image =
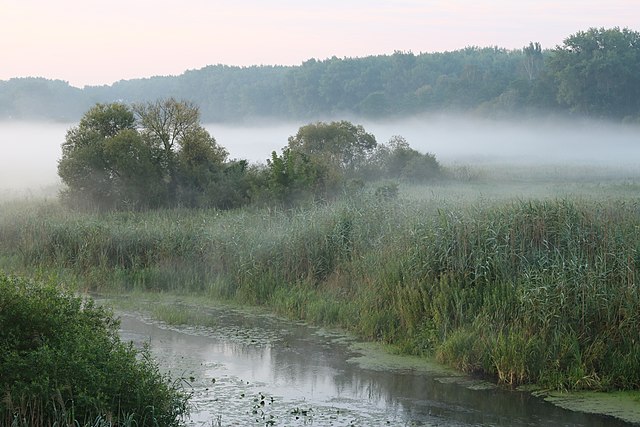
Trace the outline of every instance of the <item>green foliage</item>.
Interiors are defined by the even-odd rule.
[[[23,78],[14,78],[4,81],[0,81],[0,119],[51,120],[69,122],[76,120],[95,102],[85,90],[70,86],[67,82],[59,80],[51,80],[43,78],[27,77]]]
[[[95,420],[105,420],[102,425],[177,426],[187,409],[187,396],[166,376],[160,373],[151,358],[148,349],[137,350],[132,344],[123,344],[118,337],[118,322],[109,311],[94,304],[92,300],[83,300],[52,285],[42,285],[14,277],[0,276],[0,365],[0,424],[5,425],[49,426],[94,425]]]
[[[271,159],[267,160],[267,188],[271,196],[287,205],[314,198],[324,200],[330,199],[341,193],[359,193],[366,180],[393,179],[408,182],[423,182],[442,177],[442,170],[434,155],[429,153],[423,154],[411,148],[406,140],[401,136],[395,136],[386,144],[378,145],[373,135],[366,132],[361,125],[355,125],[347,121],[326,123],[320,122],[306,125],[300,128],[296,135],[289,138],[288,146],[283,149],[280,156],[273,152]],[[378,196],[392,199],[397,193],[397,187],[380,189]]]
[[[582,205],[566,201],[551,202],[527,202],[467,215],[449,214],[441,217],[435,227],[426,227],[416,261],[420,275],[426,283],[446,283],[444,304],[438,304],[437,326],[446,343],[450,339],[447,332],[468,327],[477,338],[473,344],[480,347],[480,359],[490,359],[495,367],[488,370],[507,383],[536,382],[558,388],[637,387],[640,372],[634,368],[621,375],[614,369],[602,368],[625,362],[622,354],[633,355],[638,347],[638,332],[627,328],[627,311],[640,302],[637,286],[632,279],[638,268],[634,260],[637,241],[637,212],[623,205],[612,207]],[[443,359],[448,361],[447,350],[445,345]],[[611,346],[602,346],[606,336]],[[619,212],[624,212],[622,221]]]
[[[355,125],[348,121],[332,122],[331,123],[319,122],[306,125],[300,128],[295,136],[289,137],[288,148],[293,151],[302,153],[313,159],[324,159],[330,164],[338,169],[353,172],[364,164],[377,145],[375,138],[372,134],[366,132],[361,125]]]
[[[380,144],[371,159],[365,174],[375,178],[398,179],[410,182],[423,182],[435,179],[442,176],[441,168],[434,155],[430,153],[423,154],[411,148],[409,144],[402,136],[396,135],[391,138],[387,144]]]
[[[495,199],[477,196],[479,187],[473,186],[458,194],[455,186],[440,183],[415,189],[421,201],[405,199],[406,187],[389,187],[399,192],[390,198],[368,189],[326,203],[308,204],[287,211],[270,206],[225,212],[214,210],[168,210],[91,214],[71,212],[55,205],[34,210],[0,211],[0,251],[8,262],[39,271],[59,271],[82,286],[104,290],[141,289],[205,294],[247,303],[267,305],[285,314],[348,328],[364,337],[398,345],[402,350],[417,354],[435,354],[440,360],[466,370],[488,374],[507,384],[534,383],[557,389],[637,389],[640,385],[640,292],[637,279],[640,271],[640,213],[632,199],[636,187],[628,187],[622,198],[612,196],[612,186],[596,196],[588,186],[581,197],[529,199],[524,197]]]
[[[132,209],[141,208],[149,208],[161,206],[166,196],[166,191],[161,184],[162,180],[162,173],[157,164],[154,150],[149,147],[137,131],[130,129],[120,131],[112,137],[105,140],[101,147],[111,179],[111,187],[109,191],[109,199],[115,207]]]
[[[542,48],[540,43],[536,42],[530,42],[528,46],[524,47],[523,50],[525,57],[523,63],[529,81],[535,80],[540,74],[544,66],[544,58]]]
[[[535,41],[521,49],[509,50],[496,47],[471,47],[449,52],[416,54],[405,52],[359,58],[330,58],[323,60],[310,59],[299,66],[269,66],[235,67],[221,65],[209,66],[173,77],[157,77],[116,82],[110,86],[73,88],[64,82],[39,79],[14,79],[0,83],[0,117],[27,118],[42,117],[76,119],[95,101],[107,103],[115,99],[124,99],[143,104],[177,96],[201,106],[203,119],[208,122],[241,122],[258,117],[307,120],[344,114],[375,118],[404,116],[433,111],[472,111],[490,115],[534,111],[553,112],[571,110],[622,119],[626,116],[637,117],[638,107],[633,72],[637,67],[635,31],[614,29],[590,30],[570,36],[564,46],[553,50],[546,50]],[[586,47],[579,56],[573,45]],[[624,97],[625,88],[632,91]],[[601,43],[599,47],[591,49],[594,44]]]
[[[85,114],[77,127],[68,131],[65,142],[62,146],[62,157],[58,165],[58,173],[69,189],[65,194],[68,201],[76,203],[87,200],[103,208],[120,205],[128,205],[141,203],[145,200],[138,193],[148,191],[145,182],[153,179],[155,175],[152,161],[153,153],[142,141],[135,129],[135,118],[133,112],[124,104],[97,104]]]
[[[142,203],[147,199],[140,197],[146,192],[151,194],[149,186],[145,184],[159,174],[153,163],[153,153],[150,147],[146,146],[135,129],[135,118],[133,112],[124,104],[97,104],[85,114],[77,127],[68,131],[65,142],[62,146],[62,157],[58,165],[58,173],[68,188],[64,195],[67,200],[74,203],[90,202],[101,208],[107,208],[121,205],[125,206]]]
[[[273,195],[279,200],[289,203],[306,198],[319,197],[324,199],[332,197],[342,188],[346,186],[348,179],[358,176],[364,168],[377,144],[374,136],[366,132],[361,125],[355,125],[347,121],[331,122],[332,123],[319,122],[301,126],[296,135],[289,138],[288,145],[279,157],[275,151],[267,162],[268,168],[268,186]]]
[[[114,99],[128,99],[143,105],[147,113],[161,106],[154,100],[178,97],[201,106],[203,120],[219,122],[240,122],[257,117],[307,120],[341,114],[358,115],[372,118],[405,116],[423,112],[454,110],[471,111],[487,115],[535,112],[564,111],[636,121],[640,112],[638,86],[638,33],[627,28],[592,28],[569,36],[562,46],[547,51],[535,41],[521,49],[509,50],[496,47],[471,47],[449,52],[416,54],[405,52],[359,58],[330,58],[323,60],[311,59],[296,67],[271,66],[236,67],[217,65],[189,71],[179,76],[120,81],[109,86],[74,88],[61,81],[28,78],[0,81],[0,118],[50,118],[72,120],[78,118],[95,100],[107,103]]]
[[[77,127],[70,130],[63,146],[63,154],[58,166],[59,175],[68,188],[64,192],[64,199],[76,206],[89,205],[102,210],[117,209],[145,209],[167,206],[207,207],[212,206],[231,208],[247,202],[246,185],[242,183],[246,168],[236,161],[225,165],[227,153],[200,124],[198,108],[187,102],[180,102],[171,98],[166,100],[137,105],[132,109],[122,104],[97,104],[84,115]],[[223,186],[227,187],[226,191],[218,190]],[[234,191],[242,194],[231,195]]]
[[[267,160],[268,172],[267,183],[270,194],[280,201],[288,205],[308,199],[316,195],[320,196],[325,195],[337,187],[336,171],[331,169],[329,165],[320,161],[322,159],[313,159],[308,155],[302,152],[284,148],[280,156],[274,151],[271,158]]]
[[[640,33],[625,28],[621,30],[617,27],[611,29],[599,28],[591,28],[587,31],[580,31],[568,37],[563,44],[554,50],[549,62],[550,71],[558,81],[558,99],[575,111],[601,116],[614,117],[638,116],[640,112],[640,76],[638,72],[640,65]]]

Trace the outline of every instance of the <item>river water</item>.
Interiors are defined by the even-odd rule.
[[[523,426],[620,426],[629,425],[612,418],[563,410],[527,393],[500,389],[486,382],[462,376],[419,359],[390,356],[370,345],[359,345],[343,335],[265,315],[250,314],[226,308],[209,310],[216,326],[208,328],[172,327],[131,314],[121,313],[121,335],[124,340],[140,344],[148,342],[161,367],[184,384],[185,389],[193,394],[190,426]]]

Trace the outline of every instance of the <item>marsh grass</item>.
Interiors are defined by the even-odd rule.
[[[115,292],[150,291],[197,295],[269,307],[281,314],[318,323],[348,328],[366,338],[396,345],[404,352],[435,355],[439,360],[466,371],[490,375],[509,385],[532,383],[555,389],[636,389],[640,387],[640,299],[638,272],[640,265],[640,209],[634,184],[586,185],[583,191],[569,197],[558,187],[545,183],[523,196],[511,187],[479,192],[474,183],[455,186],[443,183],[428,187],[403,187],[399,199],[379,198],[369,193],[291,210],[248,208],[240,211],[186,210],[91,214],[71,212],[53,203],[4,208],[0,214],[0,250],[5,268],[57,273],[82,289]],[[172,322],[202,321],[168,309],[163,315]]]
[[[215,317],[210,313],[205,312],[200,308],[192,306],[186,306],[181,304],[177,305],[157,304],[151,308],[151,314],[153,318],[161,321],[169,325],[176,326],[184,325],[193,326],[200,326],[212,328],[216,327],[218,323]]]

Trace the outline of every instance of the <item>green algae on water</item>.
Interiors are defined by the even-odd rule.
[[[588,413],[608,415],[634,424],[640,424],[640,392],[636,391],[618,391],[614,392],[551,392],[543,396],[545,400],[558,406],[569,410]]]
[[[386,347],[378,343],[366,343],[358,342],[350,345],[350,349],[359,355],[350,358],[347,362],[356,364],[363,369],[382,371],[392,370],[421,372],[432,375],[440,375],[450,377],[459,377],[464,375],[457,371],[440,364],[433,360],[425,357],[392,354]]]

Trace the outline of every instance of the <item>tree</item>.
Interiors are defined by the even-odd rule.
[[[215,206],[221,209],[230,209],[242,206],[250,202],[254,191],[258,189],[262,183],[264,186],[263,169],[259,167],[250,167],[246,160],[233,160],[225,164],[220,179],[210,191],[208,195],[209,199],[215,201]]]
[[[180,149],[176,155],[177,162],[176,169],[178,174],[175,178],[178,190],[178,198],[181,204],[192,207],[199,206],[216,205],[216,199],[211,197],[212,187],[218,186],[221,180],[225,162],[228,154],[224,148],[219,146],[204,128],[197,127],[183,137],[180,141]]]
[[[544,65],[544,61],[541,44],[538,42],[530,42],[529,45],[523,48],[523,52],[525,56],[523,61],[523,65],[527,74],[528,81],[534,81],[539,75]]]
[[[135,125],[135,118],[131,109],[124,104],[115,103],[111,104],[97,104],[84,115],[78,126],[69,130],[62,146],[62,157],[58,164],[58,174],[69,189],[63,194],[68,201],[79,202],[89,202],[101,208],[110,208],[118,204],[118,195],[127,192],[123,189],[133,183],[129,180],[136,180],[139,176],[138,172],[126,171],[127,156],[150,159],[152,153],[139,141]]]
[[[395,179],[402,179],[408,181],[424,181],[435,178],[441,175],[441,168],[434,155],[430,153],[423,154],[411,147],[404,137],[397,135],[392,137],[386,144],[380,144],[377,149],[372,163],[373,169],[369,173],[371,176]]]
[[[133,208],[131,209],[158,207],[164,203],[166,196],[166,192],[162,182],[162,172],[154,157],[154,152],[144,141],[140,134],[134,130],[127,129],[119,132],[114,136],[105,140],[103,146],[103,151],[106,169],[111,177],[111,195],[117,208]]]
[[[640,42],[640,33],[626,29],[621,30],[617,27],[612,29],[592,28],[585,32],[581,31],[567,38],[562,46],[558,46],[552,53],[549,63],[550,70],[554,75],[558,85],[558,101],[567,105],[574,111],[603,116],[623,117],[628,115],[637,116],[640,111]]]
[[[137,104],[133,107],[138,119],[141,129],[141,133],[149,145],[158,151],[158,161],[162,167],[170,198],[175,199],[178,185],[177,176],[178,163],[176,154],[185,138],[194,138],[193,134],[196,133],[200,136],[208,137],[208,133],[199,125],[199,110],[194,104],[184,101],[178,101],[173,98],[152,102]]]
[[[312,158],[324,158],[344,172],[353,172],[363,165],[377,145],[374,135],[366,132],[363,126],[346,121],[329,123],[321,122],[306,125],[300,128],[295,136],[290,137],[288,141],[288,148],[294,151],[306,154]]]
[[[267,185],[270,192],[276,199],[287,204],[291,204],[309,197],[317,196],[326,197],[337,185],[337,179],[335,174],[321,158],[312,159],[308,154],[285,147],[279,157],[275,150],[267,161],[268,170],[267,179]]]
[[[355,125],[347,121],[326,123],[319,122],[302,126],[295,136],[289,137],[287,145],[279,156],[273,151],[271,159],[267,160],[269,189],[272,194],[281,201],[290,202],[307,196],[330,197],[344,185],[347,178],[352,177],[359,173],[368,160],[377,144],[374,136],[366,132],[361,125]]]
[[[85,114],[77,127],[70,130],[63,146],[63,154],[58,166],[59,175],[68,187],[64,194],[67,201],[86,202],[101,209],[144,209],[170,205],[203,206],[216,206],[216,199],[207,199],[222,181],[227,153],[200,124],[198,109],[192,104],[170,99],[137,105],[133,109],[123,104],[98,104]]]

